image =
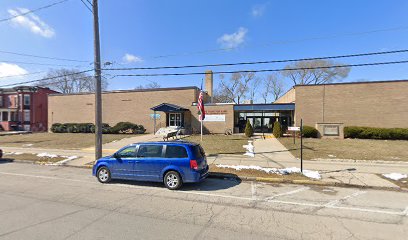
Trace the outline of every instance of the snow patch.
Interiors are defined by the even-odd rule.
[[[4,155],[20,155],[24,153],[21,152],[8,152],[4,153]]]
[[[245,170],[254,170],[263,171],[267,173],[271,173],[275,174],[284,175],[296,173],[301,173],[301,169],[296,167],[279,169],[277,168],[266,168],[258,166],[250,165],[251,166],[239,165],[228,165],[218,164],[217,167],[222,168],[229,168],[234,169],[238,171]],[[303,171],[303,175],[309,178],[316,179],[321,179],[321,177],[318,171],[304,170]]]
[[[58,155],[52,154],[50,154],[46,152],[42,153],[40,153],[35,156],[42,157],[54,158],[58,157]]]
[[[408,177],[407,174],[395,173],[391,173],[389,174],[383,174],[384,177],[397,181],[401,179],[407,178]]]

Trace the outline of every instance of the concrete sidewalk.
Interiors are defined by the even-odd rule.
[[[384,187],[393,187],[397,188],[398,186],[378,176],[380,174],[396,172],[401,173],[408,173],[408,163],[398,162],[399,163],[387,162],[379,163],[379,162],[344,160],[303,160],[303,169],[319,171],[324,182],[350,184],[363,186]],[[300,159],[295,158],[277,139],[273,138],[262,139],[257,137],[254,142],[255,150],[255,157],[253,158],[241,155],[220,155],[208,158],[209,163],[214,164],[256,166],[275,168],[281,168],[296,167],[300,168]]]

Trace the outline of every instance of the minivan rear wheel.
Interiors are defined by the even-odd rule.
[[[163,180],[164,182],[164,184],[168,189],[173,190],[179,189],[182,185],[182,181],[181,177],[179,173],[175,171],[170,171],[166,173]]]
[[[99,182],[103,183],[107,183],[111,181],[111,174],[108,168],[106,167],[100,167],[97,172],[97,177]]]

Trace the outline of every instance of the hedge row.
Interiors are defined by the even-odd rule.
[[[344,137],[347,138],[371,139],[380,139],[401,140],[408,140],[408,129],[406,128],[377,128],[367,127],[347,126],[349,127],[344,127]]]
[[[310,138],[317,138],[318,136],[318,130],[316,128],[309,126],[305,125],[304,127],[303,125],[302,134],[303,132],[303,137]]]
[[[120,122],[112,127],[108,124],[104,123],[102,125],[102,133],[107,134],[142,134],[147,130],[141,125],[139,125],[128,122]],[[66,123],[62,124],[60,123],[56,123],[51,126],[51,131],[54,133],[95,133],[95,125],[92,123]]]

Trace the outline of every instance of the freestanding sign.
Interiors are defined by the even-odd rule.
[[[288,130],[291,131],[300,131],[300,127],[288,127]]]

